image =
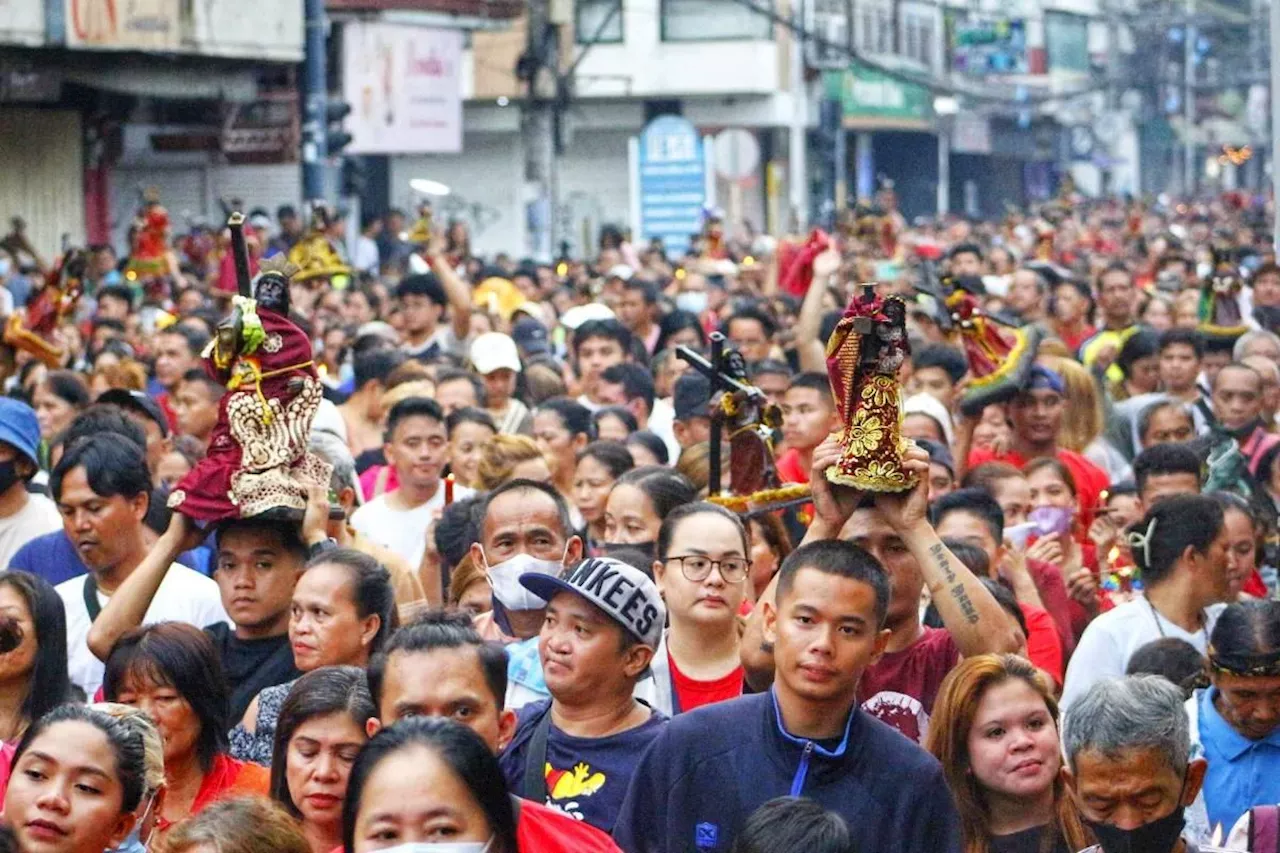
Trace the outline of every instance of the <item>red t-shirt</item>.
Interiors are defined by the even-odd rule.
[[[742,695],[744,675],[744,671],[741,665],[721,678],[709,681],[702,681],[691,678],[680,671],[669,650],[667,654],[673,689],[681,712],[687,712],[701,706],[736,698]]]
[[[792,448],[776,459],[775,464],[780,481],[784,483],[810,483],[810,471],[805,470],[800,460],[800,455],[798,449]]]
[[[1072,623],[1071,601],[1061,571],[1055,564],[1029,559],[1027,567],[1045,610],[1053,620],[1056,626],[1064,659],[1069,657],[1075,646],[1076,635]]]
[[[1054,619],[1044,609],[1024,603],[1018,603],[1028,628],[1027,645],[1027,656],[1032,663],[1049,674],[1057,685],[1061,686],[1063,679],[1063,649]]]
[[[1110,481],[1106,472],[1082,455],[1066,448],[1058,448],[1056,457],[1070,470],[1076,485],[1078,506],[1081,512],[1081,523],[1086,529],[1092,518],[1092,511],[1098,505],[1101,492],[1109,487]],[[1013,451],[997,455],[987,448],[974,448],[970,453],[968,459],[969,470],[990,461],[1003,461],[1021,469],[1030,461]]]
[[[621,853],[620,849],[606,833],[586,823],[545,805],[523,799],[519,801],[520,811],[517,826],[517,842],[520,853]]]
[[[934,701],[942,681],[960,659],[959,649],[948,630],[922,626],[922,633],[915,643],[902,650],[885,654],[864,672],[859,687],[863,709],[918,743],[923,743]]]

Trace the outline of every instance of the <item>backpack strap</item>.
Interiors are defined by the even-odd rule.
[[[546,774],[545,770],[549,732],[551,724],[550,702],[537,723],[532,734],[528,749],[520,792],[521,797],[539,803],[546,803],[547,797]]]
[[[1280,808],[1276,805],[1265,805],[1255,807],[1250,810],[1249,833],[1249,845],[1248,849],[1254,853],[1273,853],[1280,850]]]

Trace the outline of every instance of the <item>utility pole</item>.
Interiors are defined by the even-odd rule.
[[[325,198],[325,174],[327,154],[327,125],[326,20],[324,0],[305,0],[305,59],[303,80],[304,106],[304,119],[302,129],[302,186],[305,200],[310,201]]]
[[[553,255],[555,219],[554,200],[556,162],[554,134],[554,115],[559,58],[558,29],[552,22],[549,0],[531,0],[528,4],[528,27],[526,51],[518,66],[518,76],[527,83],[527,96],[521,115],[521,132],[525,163],[526,220],[529,228],[527,243],[529,254],[537,260],[549,262]]]
[[[1183,192],[1185,196],[1192,196],[1196,190],[1195,143],[1193,136],[1196,107],[1195,100],[1195,44],[1197,37],[1193,20],[1196,9],[1196,0],[1185,0],[1184,49],[1184,86],[1183,109],[1184,113]]]
[[[1277,152],[1280,152],[1280,62],[1273,56],[1270,66],[1271,126],[1271,149],[1272,177],[1274,198],[1280,199],[1280,171],[1277,167]],[[1276,47],[1280,45],[1280,0],[1271,0],[1270,19],[1270,37],[1273,54]],[[1273,247],[1280,247],[1280,213],[1273,219]]]
[[[804,71],[804,0],[792,0],[791,17],[793,24],[791,31],[792,38],[789,87],[792,94],[793,102],[789,128],[789,197],[793,221],[797,223],[797,233],[803,233],[809,219],[806,133],[807,119],[807,98]]]

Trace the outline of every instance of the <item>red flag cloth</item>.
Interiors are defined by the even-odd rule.
[[[779,247],[779,285],[782,290],[801,299],[806,294],[813,279],[813,263],[817,256],[830,247],[830,240],[827,234],[819,229],[814,229],[804,244],[785,242]]]

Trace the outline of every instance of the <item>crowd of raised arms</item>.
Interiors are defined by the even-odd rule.
[[[546,262],[473,254],[465,223],[413,228],[397,210],[346,236],[339,216],[248,209],[249,260],[265,281],[273,258],[295,260],[276,292],[237,295],[232,235],[154,234],[154,200],[125,246],[96,245],[54,261],[15,232],[0,251],[0,534],[0,850],[27,853],[595,853],[1188,853],[1280,850],[1280,547],[1280,283],[1267,200],[1239,194],[1175,202],[1065,197],[998,221],[906,222],[888,192],[826,234],[771,240],[714,214],[681,258],[607,227],[585,257]],[[850,447],[876,448],[892,423],[846,420],[829,371],[827,340],[865,284],[905,312],[906,359],[888,375],[900,409],[902,491],[858,491],[828,478]],[[997,403],[961,406],[994,366],[961,339],[977,324],[1018,331],[1028,369]],[[724,384],[684,356],[709,353],[716,333],[772,418],[725,428]],[[735,428],[769,438],[781,489],[802,498],[762,509],[733,489],[759,473],[738,462]],[[252,466],[294,443],[329,483],[305,486],[296,513],[248,511],[289,491]],[[320,383],[304,419],[292,410],[309,375]],[[260,334],[225,363],[222,346]],[[953,290],[971,300],[964,315],[949,308]]]

